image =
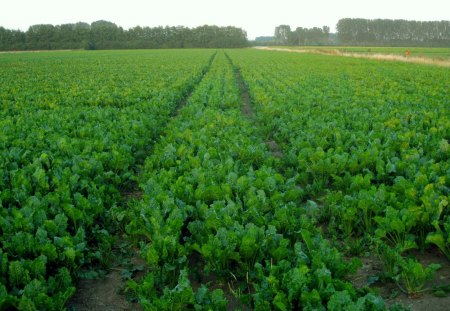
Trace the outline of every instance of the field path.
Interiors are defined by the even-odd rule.
[[[254,47],[257,49],[261,50],[278,51],[300,53],[318,54],[323,55],[328,55],[348,57],[370,59],[376,60],[391,61],[397,61],[409,63],[420,64],[432,65],[450,68],[450,61],[435,59],[431,58],[410,56],[411,57],[406,57],[399,55],[377,53],[368,55],[366,54],[350,52],[343,52],[336,49],[294,49],[290,48],[268,47]]]
[[[241,94],[240,94],[242,106],[242,113],[248,118],[256,122],[257,120],[250,95],[248,87],[245,83],[241,74],[239,68],[234,65],[232,60],[226,52],[225,54],[230,64],[233,69],[235,74],[235,79],[238,85]],[[275,158],[282,158],[283,154],[280,147],[276,141],[271,136],[265,143],[267,147]]]

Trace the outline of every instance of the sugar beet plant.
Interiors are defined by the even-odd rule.
[[[120,199],[119,192],[133,180],[136,163],[142,160],[179,102],[199,80],[208,66],[213,51],[191,51],[181,54],[167,51],[163,52],[105,52],[94,54],[83,52],[4,55],[0,57],[0,296],[0,309],[43,310],[60,310],[75,290],[73,281],[81,267],[105,264],[103,250],[111,249],[112,238],[110,233],[108,212]]]
[[[257,127],[242,115],[239,92],[232,67],[222,52],[219,52],[209,71],[179,114],[169,123],[164,135],[155,147],[151,156],[147,158],[140,179],[145,198],[127,210],[126,231],[139,244],[141,256],[147,263],[146,275],[141,281],[130,280],[127,292],[136,298],[147,310],[182,310],[186,309],[207,310],[224,310],[230,298],[257,310],[275,309],[282,310],[302,308],[306,310],[385,310],[384,302],[374,294],[356,290],[345,278],[358,267],[358,261],[348,262],[320,233],[304,199],[304,191],[297,183],[298,175],[287,178],[279,173],[279,162],[268,150]]]
[[[370,241],[389,271],[389,276],[410,294],[421,291],[426,279],[430,278],[435,266],[427,270],[427,277],[419,277],[420,281],[407,279],[420,270],[426,271],[418,262],[404,259],[414,248],[426,251],[435,246],[448,258],[449,250],[449,238],[450,150],[449,146],[450,132],[450,77],[448,69],[438,67],[310,55],[255,51],[229,51],[234,63],[240,70],[253,100],[258,120],[265,125],[266,135],[276,140],[285,154],[283,167],[287,178],[292,177],[305,188],[305,197],[319,203],[321,221],[327,224],[327,230],[335,237],[342,237],[351,245],[363,240]],[[392,249],[399,256],[394,256],[382,244]]]

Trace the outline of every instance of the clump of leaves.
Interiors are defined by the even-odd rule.
[[[426,239],[426,243],[432,244],[436,245],[445,256],[450,260],[450,216],[447,216],[446,220],[443,225],[444,229],[443,231],[440,226],[438,221],[436,219],[433,223],[433,225],[436,231],[428,234],[427,238]]]
[[[424,289],[426,282],[430,280],[434,277],[435,273],[441,266],[438,264],[431,264],[425,268],[416,260],[410,258],[404,261],[403,261],[401,266],[402,270],[399,279],[397,276],[397,280],[400,279],[400,282],[396,281],[399,288],[410,296],[414,296],[419,294],[429,289]]]

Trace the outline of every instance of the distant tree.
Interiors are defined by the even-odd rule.
[[[321,27],[323,28],[314,27],[309,29],[301,27],[297,27],[295,31],[289,33],[287,43],[290,45],[325,45],[329,43],[330,28],[326,26]]]
[[[206,25],[190,29],[182,26],[164,27],[144,27],[136,26],[126,31],[109,21],[100,20],[89,24],[81,22],[75,24],[49,25],[33,25],[25,32],[10,30],[0,27],[0,50],[23,49],[110,49],[133,48],[179,48],[190,47],[231,48],[248,46],[247,33],[242,29],[230,26],[222,27]]]
[[[57,41],[56,34],[57,32],[54,26],[49,24],[40,24],[34,25],[29,27],[28,31],[26,33],[26,37],[27,45],[32,49],[56,49],[56,39]]]
[[[18,30],[11,30],[0,27],[0,50],[22,50],[26,49],[26,37],[25,33]]]
[[[290,41],[292,40],[291,35],[291,27],[288,25],[280,25],[275,28],[275,32],[274,35],[276,43],[281,44],[286,44]]]
[[[108,21],[100,20],[92,23],[91,25],[89,41],[90,43],[95,45],[96,48],[104,49],[113,48],[119,45],[118,43],[122,40],[123,33],[123,29],[115,24]]]
[[[76,48],[85,48],[88,46],[89,42],[91,27],[88,23],[81,22],[77,22],[74,26],[73,30],[75,34],[76,41],[77,43]]]
[[[431,21],[427,22],[400,20],[378,19],[372,20],[366,19],[346,18],[338,21],[337,26],[337,39],[340,44],[349,45],[376,45],[399,46],[450,46],[450,21]]]

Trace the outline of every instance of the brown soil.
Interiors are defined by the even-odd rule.
[[[125,310],[143,310],[137,303],[132,303],[127,300],[123,292],[126,285],[126,281],[122,276],[122,271],[126,270],[126,266],[131,267],[142,266],[146,263],[140,258],[137,250],[128,250],[122,249],[125,242],[121,240],[116,243],[116,247],[114,251],[115,255],[115,261],[105,277],[100,279],[82,279],[77,282],[77,290],[75,294],[69,301],[66,306],[69,310],[82,311],[98,310],[103,311],[110,310],[114,311]],[[133,274],[133,279],[139,280],[145,272],[136,270]]]
[[[133,200],[139,200],[141,199],[143,194],[141,190],[137,189],[135,190],[130,191],[126,192],[123,192],[121,195],[123,199],[125,202]]]
[[[243,79],[238,69],[235,69],[235,78],[237,82],[240,92],[241,101],[242,105],[242,112],[245,116],[249,118],[253,118],[255,117],[255,113],[251,103],[251,99],[249,93],[247,85],[245,84]],[[231,62],[231,59],[229,59],[230,64],[233,66]]]
[[[445,297],[439,297],[433,296],[432,291],[427,291],[416,297],[411,297],[400,291],[398,287],[392,283],[385,283],[383,284],[377,283],[372,286],[378,289],[381,295],[389,306],[395,303],[400,303],[411,308],[412,311],[426,311],[430,310],[437,311],[445,311],[449,310],[450,302],[450,293]],[[415,257],[425,266],[434,263],[440,264],[441,268],[437,272],[434,278],[426,284],[426,288],[432,288],[437,286],[450,285],[450,263],[443,255],[436,250],[432,250],[424,254],[416,253],[410,254]],[[361,258],[363,265],[351,279],[352,284],[357,288],[361,288],[367,285],[369,277],[377,275],[382,272],[382,265],[379,259],[374,255],[369,257]]]
[[[269,140],[271,141],[267,141],[266,144],[269,149],[274,157],[281,158],[283,157],[283,153],[282,153],[281,149],[278,144],[275,140]]]
[[[241,74],[238,69],[235,68],[230,57],[226,55],[230,64],[235,70],[235,78],[239,88],[242,106],[242,114],[248,118],[254,120],[255,118],[255,112],[253,108],[248,88],[243,79]],[[271,152],[274,157],[278,158],[282,158],[283,156],[281,149],[275,140],[270,140],[265,142],[266,145]]]
[[[101,310],[121,311],[126,310],[142,310],[138,303],[128,302],[123,292],[127,281],[122,278],[122,272],[127,268],[141,266],[145,266],[145,261],[140,258],[137,250],[127,251],[126,256],[121,249],[125,246],[121,245],[122,239],[116,243],[115,256],[116,262],[105,277],[100,279],[82,279],[78,281],[76,294],[69,300],[66,307],[70,310],[80,311]],[[145,272],[143,271],[134,271],[133,276],[134,281],[142,278]]]
[[[314,54],[331,55],[347,57],[360,58],[380,60],[392,61],[396,61],[419,64],[434,65],[444,67],[450,67],[450,61],[446,60],[436,59],[424,57],[407,57],[399,55],[387,54],[375,53],[377,54],[365,54],[353,52],[344,52],[334,49],[294,49],[288,48],[266,47],[255,47],[258,49],[264,50],[279,51],[299,53],[307,53]]]
[[[77,292],[66,305],[70,309],[78,311],[85,311],[96,310],[103,311],[142,310],[138,304],[128,302],[124,296],[120,294],[121,289],[123,289],[124,285],[120,270],[112,270],[102,279],[92,279],[94,280],[86,279],[80,280],[77,285]]]

